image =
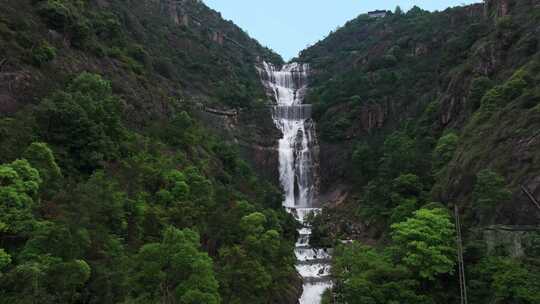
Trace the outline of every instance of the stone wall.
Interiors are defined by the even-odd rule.
[[[504,254],[516,258],[522,257],[527,255],[527,249],[531,247],[534,238],[540,236],[540,227],[533,227],[501,226],[492,226],[483,230],[483,239],[485,243],[488,256],[489,255]]]

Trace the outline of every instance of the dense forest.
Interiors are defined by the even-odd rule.
[[[207,128],[197,114],[202,106],[255,108],[265,97],[253,63],[263,58],[280,64],[281,58],[249,37],[244,32],[198,1],[134,1],[2,0],[0,16],[0,303],[283,303],[297,298],[297,276],[294,269],[295,222],[281,207],[282,194],[276,186],[258,176],[247,162],[239,157],[239,147],[225,141]]]
[[[55,303],[298,304],[302,283],[294,262],[299,223],[282,207],[283,193],[279,190],[277,144],[280,134],[272,123],[268,97],[256,68],[264,61],[281,66],[284,60],[199,0],[2,0],[0,6],[0,304]],[[309,88],[304,101],[312,105],[316,131],[322,214],[309,216],[312,247],[334,248],[331,275],[334,287],[325,292],[323,303],[361,304],[420,303],[459,303],[465,278],[469,303],[540,304],[540,177],[540,0],[486,0],[482,3],[432,12],[416,7],[404,12],[399,6],[382,17],[358,16],[302,52],[295,60],[310,65]]]
[[[355,240],[352,244],[338,246],[334,258],[335,289],[327,294],[326,303],[455,303],[460,301],[458,253],[462,251],[470,303],[540,303],[539,206],[534,198],[540,194],[538,179],[539,150],[538,131],[540,120],[540,61],[539,46],[540,2],[525,0],[498,0],[436,12],[429,12],[416,7],[405,13],[399,8],[382,19],[362,15],[332,33],[325,39],[302,52],[300,60],[311,63],[314,73],[308,101],[314,105],[321,141],[321,167],[324,191],[330,192],[340,187],[346,195],[330,201],[323,214],[312,219],[314,229],[312,242],[321,246],[333,246],[336,239]],[[456,215],[460,218],[463,250],[456,243]]]

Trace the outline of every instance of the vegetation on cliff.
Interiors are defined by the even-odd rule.
[[[444,267],[439,264],[445,256],[423,238],[441,229],[426,233],[419,227],[411,228],[413,244],[405,249],[397,238],[395,229],[411,226],[425,209],[458,207],[462,217],[467,277],[469,281],[469,297],[480,302],[507,303],[537,303],[540,286],[538,282],[538,256],[533,254],[538,233],[536,228],[540,211],[523,192],[523,187],[538,196],[540,188],[537,178],[539,91],[540,59],[538,44],[540,9],[537,1],[511,1],[501,0],[436,12],[428,12],[416,7],[405,13],[400,10],[381,19],[360,16],[302,53],[300,60],[311,63],[314,73],[308,100],[313,103],[321,135],[321,169],[333,175],[323,179],[323,190],[345,184],[350,193],[345,203],[327,209],[315,222],[313,242],[328,246],[334,238],[353,238],[376,246],[369,248],[355,244],[338,248],[335,259],[336,295],[342,302],[359,303],[392,303],[394,294],[407,303],[452,303],[460,295],[454,254],[447,254],[448,262]],[[369,271],[376,267],[398,266],[397,270],[380,277]],[[453,248],[454,233],[436,238]],[[414,250],[409,259],[397,259],[394,254],[406,254],[406,250]],[[509,268],[516,274],[515,280],[524,284],[510,284]],[[380,285],[381,281],[398,282],[399,290],[393,285]],[[368,267],[346,256],[357,255]],[[428,227],[439,221],[428,217]],[[420,258],[427,253],[433,253],[435,258]],[[417,270],[438,270],[430,275]],[[337,152],[325,155],[325,150]]]
[[[294,258],[295,221],[281,208],[282,195],[276,187],[258,177],[244,160],[240,159],[237,146],[225,142],[207,129],[194,115],[203,106],[253,108],[265,94],[254,67],[257,57],[280,62],[280,58],[198,1],[118,1],[16,0],[3,3],[0,15],[0,303],[266,303],[296,301]]]
[[[294,220],[281,207],[282,195],[273,185],[261,179],[239,155],[239,147],[216,136],[198,117],[202,110],[260,109],[266,97],[254,65],[263,59],[279,65],[283,60],[198,0],[168,0],[6,0],[0,11],[0,303],[293,303],[298,299],[293,251],[296,229]],[[540,236],[537,225],[539,211],[523,190],[534,196],[539,194],[540,63],[539,44],[540,3],[536,0],[491,0],[486,3],[431,13],[416,7],[405,13],[400,8],[382,19],[360,16],[301,54],[299,60],[310,63],[314,73],[307,102],[312,103],[321,137],[322,191],[339,185],[350,193],[344,201],[313,218],[312,243],[332,247],[339,238],[354,238],[351,244],[338,244],[334,258],[335,287],[325,297],[343,303],[452,303],[458,301],[456,228],[451,207],[457,206],[462,220],[464,255],[471,303],[540,303]],[[247,128],[239,133],[258,142],[270,142],[268,134]],[[254,114],[248,119],[250,126],[264,123]]]

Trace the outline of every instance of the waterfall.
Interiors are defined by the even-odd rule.
[[[257,67],[262,81],[269,96],[275,99],[276,105],[273,106],[272,117],[277,128],[282,132],[283,136],[279,141],[279,168],[280,182],[285,194],[283,205],[302,225],[296,245],[295,252],[297,260],[296,268],[303,279],[303,294],[299,300],[299,304],[319,304],[323,292],[332,285],[330,278],[330,265],[331,253],[329,249],[316,249],[309,246],[309,238],[311,234],[311,229],[307,224],[305,219],[311,213],[316,213],[320,211],[317,205],[317,192],[318,188],[316,160],[318,147],[315,132],[315,125],[311,118],[311,105],[302,104],[308,85],[309,68],[308,64],[293,63],[287,64],[279,69],[271,64],[263,62],[261,67]]]

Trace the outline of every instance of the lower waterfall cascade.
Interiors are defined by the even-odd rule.
[[[273,97],[276,102],[272,112],[272,118],[277,128],[282,132],[283,136],[279,141],[279,170],[280,182],[285,194],[283,205],[303,226],[298,230],[299,236],[295,246],[295,254],[297,259],[296,268],[303,280],[303,291],[299,304],[319,304],[325,290],[332,286],[330,275],[331,249],[320,249],[312,248],[309,244],[311,229],[305,219],[312,213],[317,213],[321,211],[317,206],[317,194],[318,186],[316,160],[318,149],[314,124],[311,118],[311,105],[303,104],[304,96],[307,89],[307,79],[309,75],[309,65],[299,63],[289,63],[278,69],[274,65],[264,62],[261,67],[257,67],[261,78],[269,96]]]

